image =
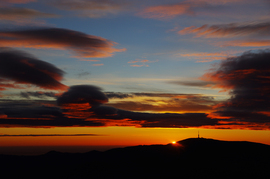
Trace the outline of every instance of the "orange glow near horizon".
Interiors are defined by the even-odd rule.
[[[197,138],[198,128],[147,128],[125,127],[95,127],[91,128],[87,127],[72,127],[68,128],[60,127],[55,128],[1,128],[1,135],[6,134],[72,134],[94,134],[98,136],[59,136],[25,137],[0,137],[0,147],[9,146],[80,146],[131,146],[140,145],[163,144],[173,143],[171,141],[175,141],[183,140],[187,138]],[[270,145],[270,130],[245,130],[223,129],[199,129],[201,137],[207,138],[211,138],[219,140],[238,141],[246,141],[262,143]]]

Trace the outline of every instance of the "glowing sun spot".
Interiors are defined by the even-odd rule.
[[[172,141],[172,144],[176,144],[176,141]]]

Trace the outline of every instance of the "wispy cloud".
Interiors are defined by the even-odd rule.
[[[144,17],[145,18],[163,19],[172,18],[181,15],[186,14],[190,15],[194,14],[192,7],[193,6],[191,3],[183,2],[183,3],[167,5],[165,5],[151,6],[146,8],[137,15]]]
[[[20,96],[24,98],[31,99],[31,97],[42,99],[51,98],[57,98],[55,97],[59,96],[59,94],[54,92],[50,92],[36,91],[31,91],[33,92],[27,91],[29,92],[22,92],[21,91]]]
[[[46,18],[54,18],[59,17],[59,15],[47,13],[42,12],[32,9],[25,8],[9,7],[1,7],[0,10],[0,20],[7,20],[18,21],[26,19]]]
[[[212,0],[187,0],[191,2],[197,1],[206,2],[212,4],[221,4],[232,3],[243,2],[250,1],[248,0],[218,0],[220,1]]]
[[[52,1],[49,1],[49,4],[60,9],[75,12],[77,16],[93,18],[98,18],[105,17],[105,16],[118,14],[119,12],[126,11],[127,7],[130,4],[126,1],[120,0],[82,0],[78,1],[70,0],[56,0]]]
[[[5,3],[16,4],[24,4],[32,2],[36,2],[38,0],[2,0],[1,3]]]
[[[228,52],[216,52],[212,53],[202,52],[199,52],[195,53],[182,53],[176,56],[186,57],[190,59],[195,59],[197,63],[206,62],[211,62],[217,60],[223,60],[230,56]]]
[[[92,64],[92,66],[103,66],[105,64]]]
[[[236,23],[232,24],[214,25],[208,26],[210,25],[204,25],[200,27],[190,26],[192,27],[187,27],[179,31],[177,32],[182,35],[189,34],[195,34],[197,38],[198,37],[214,38],[217,37],[219,38],[224,37],[246,36],[250,36],[269,37],[270,35],[270,22],[266,22],[262,23],[256,23],[238,24]]]
[[[132,64],[134,64],[129,66],[136,67],[141,67],[146,66],[144,67],[148,67],[150,66],[146,63],[153,63],[158,62],[158,60],[152,61],[150,61],[146,59],[137,59],[135,60],[127,62]],[[137,64],[138,63],[140,64]]]
[[[238,40],[225,42],[225,44],[220,45],[222,46],[231,46],[246,47],[265,47],[270,46],[270,39],[268,40]]]
[[[213,82],[205,81],[201,81],[195,80],[197,81],[171,81],[167,82],[167,83],[179,85],[185,86],[198,87],[202,88],[203,87],[207,87],[207,88],[211,87],[217,83]]]
[[[262,47],[269,46],[270,44],[270,22],[263,22],[259,23],[240,23],[228,24],[214,25],[208,26],[210,25],[204,25],[200,27],[190,26],[192,27],[187,27],[177,32],[181,35],[191,34],[196,35],[193,37],[200,38],[198,37],[205,38],[237,38],[237,40],[231,40],[231,41],[215,43],[215,45],[225,47],[223,46],[228,46],[251,47]]]
[[[138,15],[145,18],[151,18],[163,20],[167,19],[171,19],[180,16],[186,15],[190,16],[201,15],[205,15],[209,16],[218,15],[228,16],[229,15],[227,10],[232,6],[236,6],[237,5],[242,6],[244,2],[246,4],[250,4],[254,3],[254,1],[246,0],[248,1],[240,0],[222,0],[218,1],[212,0],[187,0],[177,3],[170,3],[159,5],[153,5],[145,8],[137,13],[137,15]],[[261,3],[264,3],[264,0],[261,0]],[[222,11],[221,13],[219,12]]]

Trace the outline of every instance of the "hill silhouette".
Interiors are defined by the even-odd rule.
[[[240,142],[224,141],[201,138],[192,138],[179,141],[175,144],[159,145],[145,145],[112,149],[104,152],[92,151],[85,153],[64,153],[53,151],[47,153],[43,155],[35,156],[0,155],[1,165],[0,173],[8,178],[21,178],[25,177],[30,178],[74,178],[78,179],[85,178],[96,178],[100,179],[105,178],[128,178],[202,178],[242,178],[246,177],[253,178],[270,178],[269,170],[270,162],[270,146],[262,144],[249,142]]]

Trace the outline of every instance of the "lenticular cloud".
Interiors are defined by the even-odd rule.
[[[64,50],[68,50],[76,54],[76,56],[86,58],[101,58],[108,57],[112,56],[114,52],[121,52],[127,49],[117,49],[112,47],[118,43],[107,40],[101,37],[90,35],[76,31],[66,29],[54,28],[46,28],[42,29],[27,30],[15,31],[0,31],[0,44],[11,47],[41,48],[50,48]]]
[[[40,60],[26,53],[20,51],[9,49],[4,48],[0,50],[0,76],[1,80],[0,87],[12,87],[10,82],[14,82],[13,87],[16,88],[16,84],[29,84],[37,86],[44,89],[63,90],[67,87],[60,82],[63,76],[64,72],[58,68],[51,64]]]

